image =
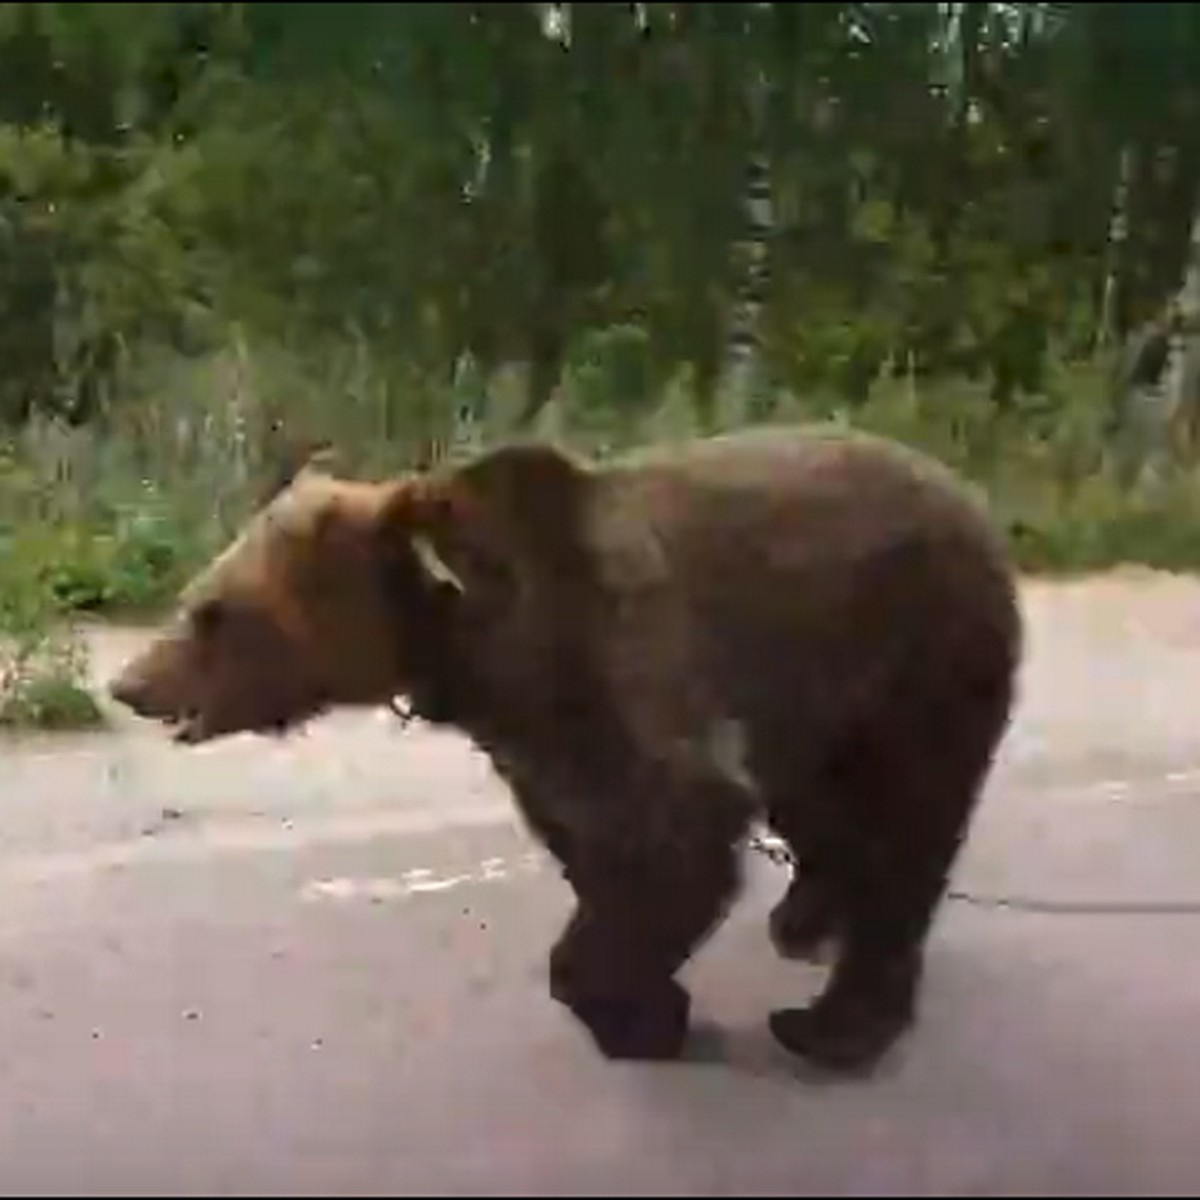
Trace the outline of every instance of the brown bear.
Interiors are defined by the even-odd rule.
[[[1023,640],[1015,583],[1004,545],[982,505],[945,467],[895,442],[826,427],[756,429],[589,464],[551,445],[511,444],[442,470],[381,483],[350,482],[306,471],[256,515],[233,544],[187,587],[171,625],[112,682],[113,697],[192,744],[244,731],[285,731],[336,706],[383,705],[403,695],[420,718],[462,730],[489,754],[532,832],[560,862],[578,903],[549,960],[550,988],[610,1058],[675,1058],[688,1033],[690,997],[674,976],[723,918],[738,889],[741,842],[759,819],[789,843],[799,870],[769,921],[779,953],[805,956],[832,938],[840,950],[826,988],[809,1007],[775,1011],[769,1025],[780,1044],[811,1062],[843,1069],[870,1067],[914,1021],[928,929],[1010,715]]]

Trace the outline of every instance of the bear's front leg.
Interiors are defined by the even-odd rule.
[[[636,953],[627,925],[590,914],[581,900],[549,957],[550,993],[553,999],[567,1007],[589,1032],[603,1056],[616,1060],[667,1060],[679,1057],[687,1040],[690,1012],[690,996],[668,971]]]
[[[691,1002],[687,991],[673,976],[723,917],[737,884],[737,857],[731,846],[675,846],[657,855],[587,856],[587,865],[573,872],[578,907],[550,954],[550,993],[587,1028],[600,1052],[610,1059],[665,1060],[680,1057],[688,1038]]]
[[[619,898],[621,872],[601,865],[594,847],[589,855],[587,841],[560,819],[544,791],[524,782],[517,796],[528,827],[556,861],[576,896],[576,908],[550,954],[550,991],[552,998],[566,1006],[589,1031],[598,1048],[607,1058],[652,1060],[678,1057],[686,1040],[690,1002],[684,988],[633,949],[628,930],[628,915]]]

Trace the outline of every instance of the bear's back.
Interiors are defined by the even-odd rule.
[[[817,566],[826,572],[840,560],[859,562],[880,554],[898,555],[906,548],[942,546],[941,553],[981,559],[1004,572],[1008,570],[1007,552],[982,498],[942,463],[920,452],[881,437],[828,425],[802,425],[785,427],[763,427],[635,452],[598,470],[593,509],[599,520],[643,526],[674,560],[680,556],[702,570],[706,561],[717,570],[740,565],[744,578]]]
[[[981,656],[981,670],[1013,670],[1020,648],[1020,623],[1013,574],[1002,539],[980,498],[948,468],[921,453],[879,437],[828,426],[761,428],[634,453],[599,470],[593,512],[600,546],[625,549],[617,581],[628,580],[628,604],[654,616],[655,624],[690,628],[699,664],[717,689],[753,707],[780,700],[779,679],[785,678],[791,705],[834,715],[840,695],[872,693],[919,657],[929,673]]]

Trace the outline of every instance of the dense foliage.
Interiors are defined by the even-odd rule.
[[[1200,176],[1200,11],[1194,5],[1129,4],[205,4],[0,4],[0,291],[4,416],[14,422],[39,409],[86,421],[120,400],[120,370],[147,342],[201,355],[237,330],[302,349],[360,341],[425,423],[440,419],[435,401],[467,357],[485,372],[509,360],[533,363],[532,407],[591,333],[616,327],[642,330],[644,392],[686,366],[702,401],[714,386],[735,287],[747,163],[757,153],[769,162],[776,215],[764,326],[769,379],[792,390],[827,382],[860,401],[882,367],[923,376],[962,372],[988,379],[997,404],[1041,387],[1048,354],[1079,355],[1155,314],[1177,286]],[[1128,238],[1109,236],[1123,175]]]

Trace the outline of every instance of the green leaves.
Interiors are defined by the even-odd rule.
[[[361,335],[409,374],[444,381],[465,352],[487,365],[534,356],[553,373],[590,334],[629,322],[644,328],[659,364],[712,362],[740,281],[745,167],[755,153],[768,158],[776,218],[767,324],[774,332],[828,323],[810,345],[847,345],[843,326],[859,324],[871,357],[916,355],[927,370],[949,369],[970,345],[988,363],[1013,306],[1052,327],[1100,289],[1118,153],[1132,145],[1144,166],[1131,195],[1133,279],[1146,300],[1168,287],[1200,169],[1200,10],[1188,5],[809,3],[805,4],[588,4],[0,4],[0,256],[0,304],[27,344],[75,347],[73,365],[10,361],[35,406],[120,346],[151,338],[179,344],[225,322],[293,343]],[[23,285],[37,259],[41,291]]]

